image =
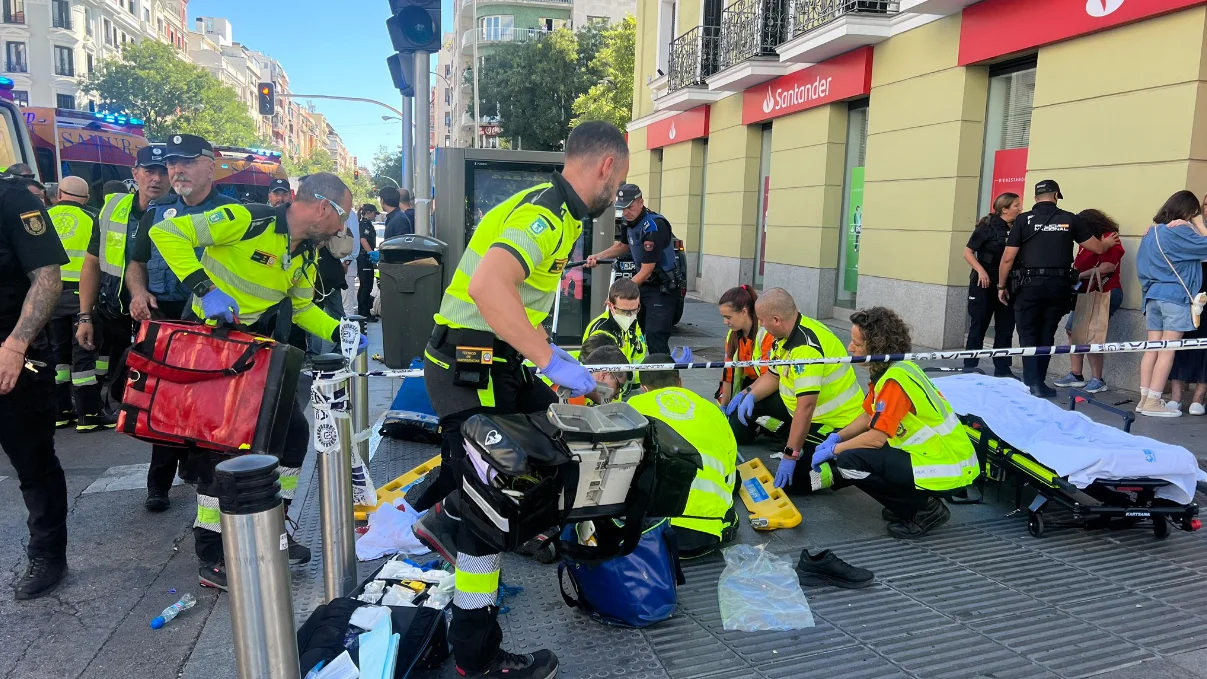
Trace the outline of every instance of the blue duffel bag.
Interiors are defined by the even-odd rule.
[[[676,537],[667,519],[662,519],[645,530],[636,548],[631,554],[595,564],[580,563],[566,558],[558,568],[559,583],[564,601],[569,607],[582,609],[597,621],[614,626],[643,628],[670,618],[677,607],[677,586],[686,583],[680,565]],[[565,542],[578,541],[575,525],[565,527],[561,537]],[[571,592],[567,592],[565,576],[569,577]]]

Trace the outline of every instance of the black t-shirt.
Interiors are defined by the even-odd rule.
[[[1007,241],[1007,247],[1020,247],[1016,268],[1044,268],[1065,269],[1071,267],[1074,259],[1073,243],[1082,243],[1094,236],[1091,230],[1077,214],[1060,209],[1053,202],[1041,202],[1035,204],[1031,211],[1019,215]]]
[[[358,262],[365,263],[372,262],[368,253],[376,249],[376,237],[377,237],[375,225],[372,221],[362,220],[360,223],[360,237],[368,243],[369,247],[367,251],[362,244],[360,253],[358,256]]]
[[[155,210],[148,209],[140,220],[132,251],[131,260],[143,263],[149,262],[151,257],[153,242],[149,234],[150,230],[154,223]],[[208,204],[207,210],[221,205],[232,204],[239,204],[239,201],[218,192],[216,185],[201,204]],[[177,199],[177,195],[173,193],[164,196],[152,204],[157,204],[161,202],[173,202]]]
[[[104,226],[98,220],[97,225],[94,229],[88,245],[87,252],[92,255],[99,257],[99,245],[100,233],[104,230]],[[141,221],[146,211],[140,205],[137,193],[136,193],[131,207],[129,219],[137,220]],[[137,228],[135,234],[137,236]]]
[[[989,222],[974,229],[967,243],[967,248],[973,251],[993,282],[998,281],[998,270],[1007,241],[1010,229],[1010,225],[996,215],[990,215]],[[974,270],[973,276],[974,280],[976,275]]]
[[[30,193],[19,179],[0,177],[0,338],[7,338],[17,324],[25,297],[30,288],[29,274],[42,267],[68,264],[69,260],[43,203]]]

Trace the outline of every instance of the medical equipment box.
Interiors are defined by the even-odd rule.
[[[568,518],[574,520],[617,515],[623,507],[636,471],[644,456],[643,444],[649,421],[631,406],[621,401],[593,407],[564,404],[552,404],[548,411],[549,420],[560,430],[572,456],[578,461],[579,479]],[[563,507],[568,498],[562,497]]]

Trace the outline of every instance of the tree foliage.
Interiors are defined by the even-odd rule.
[[[374,187],[379,188],[386,186],[398,186],[397,182],[401,182],[401,145],[390,149],[385,146],[380,146],[372,161],[372,170],[373,176],[371,180]],[[404,185],[403,188],[409,188]]]
[[[632,15],[628,16],[602,33],[602,45],[589,68],[601,74],[601,80],[576,99],[573,105],[574,118],[571,122],[571,128],[589,120],[600,120],[611,122],[623,131],[631,120],[634,86],[636,21]]]
[[[284,158],[283,166],[290,177],[299,177],[320,172],[332,172],[337,174],[349,188],[353,195],[353,203],[354,209],[367,202],[376,202],[376,191],[370,177],[364,172],[358,173],[354,167],[342,172],[337,172],[335,163],[328,151],[321,149],[315,149],[309,156],[298,159]]]
[[[525,43],[510,43],[496,46],[485,59],[479,79],[480,113],[484,116],[499,117],[503,136],[512,140],[511,147],[529,150],[560,150],[570,130],[574,102],[600,80],[601,74],[594,66],[597,54],[604,41],[600,27],[591,26],[574,33],[567,29],[559,29],[536,41]]]
[[[144,120],[146,135],[153,140],[160,140],[173,133],[197,134],[216,144],[244,146],[255,144],[258,140],[254,121],[238,93],[198,66],[188,63],[178,57],[172,47],[156,41],[147,40],[124,45],[120,57],[102,60],[84,82],[84,88],[97,95],[104,106],[114,110],[121,110]]]

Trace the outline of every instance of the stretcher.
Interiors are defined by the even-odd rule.
[[[1187,531],[1199,530],[1198,507],[1193,498],[1195,477],[1203,478],[1193,455],[1181,448],[1129,434],[1135,414],[1101,403],[1084,391],[1070,390],[1068,412],[1043,399],[1013,393],[1015,386],[998,384],[998,379],[967,375],[936,380],[937,385],[957,413],[981,460],[983,475],[977,482],[983,494],[985,481],[999,482],[998,489],[1012,481],[1015,488],[1015,513],[1022,513],[1024,488],[1031,487],[1037,495],[1026,508],[1030,535],[1041,537],[1048,529],[1061,527],[1108,528],[1151,527],[1157,539],[1168,537],[1172,526]],[[1111,450],[1132,443],[1138,464],[1151,464],[1160,476],[1135,476],[1105,473],[1103,466],[1087,462],[1087,454],[1077,444]],[[1050,429],[1053,435],[1045,438],[1042,457],[1012,444],[994,429],[995,424],[1004,429],[1010,425],[1008,410],[1034,407],[1033,424],[1041,433]],[[1094,406],[1119,417],[1123,425],[1118,429],[1093,423],[1084,414],[1075,412],[1078,405]],[[979,395],[979,415],[968,410],[968,380],[980,380],[972,384],[1005,394],[1009,401],[995,402],[992,396]],[[1056,467],[1070,463],[1061,454],[1053,455],[1051,449],[1060,447],[1062,435],[1068,437],[1067,457],[1087,468],[1063,475]],[[1055,505],[1068,513],[1056,519],[1046,517],[1046,511]],[[1173,473],[1184,469],[1187,464],[1194,466],[1189,485],[1183,475]],[[959,389],[952,380],[963,380]]]

